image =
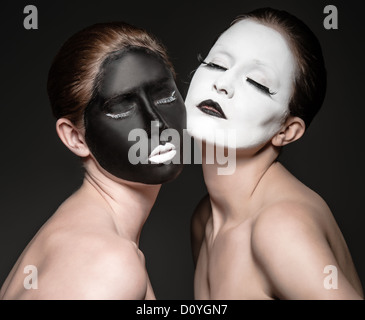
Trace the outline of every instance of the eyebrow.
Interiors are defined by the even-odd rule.
[[[107,98],[102,105],[102,107],[104,107],[116,101],[118,101],[129,98],[138,93],[138,87],[130,89],[128,92],[120,93],[116,94],[111,97]],[[162,89],[167,86],[167,83],[172,80],[168,77],[164,77],[164,78],[159,79],[144,83],[143,86],[150,88],[153,87],[153,88],[158,90]]]
[[[168,77],[164,77],[156,81],[152,81],[152,82],[145,84],[148,86],[146,87],[157,89],[157,90],[162,89],[166,87],[170,81],[172,81],[174,80]]]
[[[274,73],[274,75],[278,75],[277,74],[274,68],[270,65],[264,61],[257,59],[253,59],[254,64],[260,67],[265,67],[263,68],[268,69]]]
[[[132,96],[137,93],[136,89],[135,91],[130,91],[127,93],[118,94],[111,97],[107,99],[103,102],[102,107],[104,108],[110,104],[114,103],[115,102],[120,101],[124,99],[130,98]]]
[[[216,49],[213,53],[213,55],[221,55],[225,56],[232,61],[233,59],[233,61],[236,59],[229,51],[225,50],[225,47],[223,45],[219,44],[217,46],[216,44]],[[262,60],[258,59],[253,59],[252,61],[254,65],[261,67],[264,67],[265,69],[269,69],[275,74],[273,75],[277,75],[277,74],[274,68],[268,63]]]

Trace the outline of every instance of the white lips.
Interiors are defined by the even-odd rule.
[[[159,145],[153,150],[149,156],[149,161],[156,164],[163,163],[172,159],[176,154],[176,148],[173,144],[169,143],[164,144],[166,145]]]

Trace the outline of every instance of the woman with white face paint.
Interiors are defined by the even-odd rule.
[[[208,194],[198,205],[192,217],[192,245],[195,268],[194,290],[196,299],[363,299],[362,287],[345,241],[325,201],[295,178],[276,160],[282,147],[300,138],[303,134],[323,102],[326,84],[326,73],[320,46],[315,36],[300,20],[285,12],[267,8],[256,10],[237,19],[217,40],[195,73],[190,85],[186,100],[188,132],[202,145],[203,172]],[[217,148],[236,149],[236,168],[232,175],[218,175],[219,162],[208,159],[205,151],[213,145]],[[215,139],[217,132],[225,132],[234,130],[235,138],[224,143]]]

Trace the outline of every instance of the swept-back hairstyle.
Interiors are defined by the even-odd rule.
[[[47,89],[53,113],[57,119],[63,117],[67,118],[76,125],[82,125],[84,112],[90,100],[93,97],[98,74],[103,63],[109,56],[116,52],[129,47],[139,47],[147,49],[151,51],[161,58],[175,77],[175,73],[164,46],[152,35],[145,30],[123,22],[109,22],[95,24],[85,28],[73,35],[64,43],[55,57],[49,71],[48,78]]]

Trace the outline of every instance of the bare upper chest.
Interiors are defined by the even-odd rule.
[[[237,227],[228,229],[223,232],[217,234],[212,241],[212,235],[207,227],[205,240],[203,241],[197,264],[195,276],[195,294],[196,298],[207,299],[268,299],[270,298],[266,291],[268,286],[253,256],[251,248],[251,224],[245,224]]]

